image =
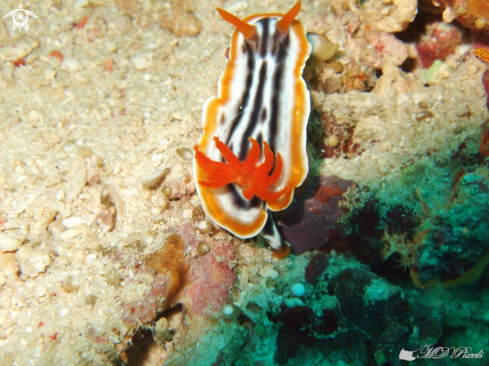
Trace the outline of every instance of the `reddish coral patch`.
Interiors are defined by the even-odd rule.
[[[25,59],[19,59],[15,61],[14,62],[14,66],[16,67],[25,66]]]
[[[436,22],[431,24],[427,25],[426,34],[420,42],[416,46],[421,61],[424,68],[429,68],[436,59],[444,61],[448,55],[454,52],[456,46],[462,42],[462,35],[456,27],[443,22]]]
[[[229,294],[229,288],[235,283],[235,274],[227,264],[219,263],[214,256],[205,256],[205,268],[207,268],[188,290],[188,294],[192,300],[192,308],[197,315],[211,315],[221,310],[224,304],[228,302]]]
[[[56,50],[57,51],[54,51],[49,54],[51,57],[55,57],[59,59],[60,63],[63,62],[64,58],[64,56],[60,51]]]
[[[89,15],[88,15],[84,17],[83,17],[81,21],[76,25],[76,29],[82,29],[86,24],[89,18]]]

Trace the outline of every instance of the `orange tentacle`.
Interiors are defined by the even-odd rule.
[[[270,201],[279,199],[286,191],[286,187],[285,187],[280,190],[275,192],[269,192],[271,191],[265,192],[256,192],[255,195],[264,201]]]
[[[282,160],[281,155],[280,153],[277,153],[277,158],[274,172],[270,176],[268,181],[268,185],[270,186],[274,185],[276,181],[280,178],[282,170],[283,164]]]
[[[216,147],[221,153],[223,157],[228,163],[231,166],[236,170],[241,169],[242,165],[242,164],[236,156],[229,147],[222,142],[221,142],[217,136],[216,135],[213,139],[215,142]]]
[[[248,189],[244,189],[243,187],[242,191],[244,198],[248,200],[251,200],[255,193],[250,186]]]
[[[231,183],[236,183],[242,190],[243,198],[250,200],[255,195],[263,201],[276,200],[280,198],[286,191],[286,186],[277,192],[271,192],[270,188],[280,177],[283,166],[281,155],[277,152],[277,159],[274,172],[269,176],[269,173],[273,166],[274,162],[274,155],[267,142],[263,141],[263,147],[265,159],[262,164],[256,166],[261,153],[259,144],[252,138],[248,138],[252,145],[244,162],[239,161],[230,148],[220,141],[218,137],[214,137],[215,146],[221,153],[227,163],[214,161],[201,152],[198,145],[194,145],[196,162],[202,169],[207,179],[197,182],[204,187],[213,188],[219,188]]]
[[[249,173],[254,170],[255,166],[258,161],[260,157],[261,151],[259,144],[254,139],[250,137],[248,140],[250,141],[252,146],[248,152],[247,156],[245,160],[242,165],[243,166],[243,170],[245,173]]]
[[[263,174],[268,174],[272,168],[274,163],[274,159],[272,151],[270,149],[269,144],[265,141],[263,142],[264,146],[264,154],[265,158],[264,162],[255,168],[254,173],[258,176],[265,175]]]

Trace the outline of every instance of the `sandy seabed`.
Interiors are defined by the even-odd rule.
[[[162,363],[211,365],[226,346],[230,347],[249,332],[238,325],[219,321],[217,300],[210,316],[203,309],[185,312],[178,308],[163,318],[156,315],[175,304],[163,300],[136,317],[131,304],[140,304],[155,287],[155,271],[137,271],[148,255],[160,251],[171,230],[193,236],[182,251],[188,263],[197,257],[197,242],[208,239],[226,253],[214,260],[240,273],[238,281],[230,286],[233,300],[246,305],[251,299],[263,308],[277,306],[291,293],[283,289],[301,278],[312,253],[279,261],[273,258],[266,247],[238,239],[212,225],[203,213],[192,177],[192,147],[202,134],[201,119],[202,105],[209,96],[217,95],[217,81],[226,64],[225,51],[229,44],[232,27],[220,19],[214,7],[222,7],[240,16],[264,12],[283,12],[291,7],[295,1],[186,1],[183,7],[174,2],[156,1],[47,1],[24,3],[39,19],[29,19],[30,30],[12,31],[10,18],[0,25],[0,311],[0,365],[80,365],[124,363],[137,337],[156,335],[145,364]],[[485,66],[470,54],[470,45],[460,45],[428,88],[420,70],[402,73],[396,52],[376,60],[365,60],[366,38],[358,38],[352,43],[346,24],[365,22],[360,10],[331,14],[331,1],[304,1],[299,18],[309,30],[325,34],[339,46],[339,62],[354,61],[366,69],[375,65],[384,72],[369,92],[354,90],[331,94],[316,90],[311,91],[313,108],[324,113],[333,113],[339,126],[354,127],[353,141],[361,146],[361,155],[325,159],[320,166],[320,174],[338,176],[375,189],[399,178],[400,169],[433,151],[452,151],[469,136],[478,132],[481,121],[488,117],[481,78]],[[2,15],[19,6],[16,1],[5,1],[0,8]],[[262,341],[261,355],[273,354],[276,345]],[[174,303],[191,304],[193,291],[187,291]],[[419,119],[421,101],[427,105],[432,117]],[[161,28],[165,16],[175,19],[177,26]],[[206,353],[215,354],[211,362],[201,358]],[[413,52],[409,45],[398,53]],[[168,195],[160,187],[172,188]],[[165,269],[155,269],[162,277]]]

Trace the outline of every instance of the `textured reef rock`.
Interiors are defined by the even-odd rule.
[[[489,111],[489,69],[485,71],[482,77],[482,82],[484,86],[486,93],[486,106]]]
[[[307,187],[304,193],[298,195],[287,209],[283,211],[274,213],[274,218],[284,239],[290,243],[292,248],[292,253],[298,255],[308,250],[312,250],[324,246],[329,236],[329,232],[333,226],[341,216],[341,208],[339,203],[343,198],[343,194],[354,185],[354,181],[347,181],[335,176],[327,177],[323,176],[315,177],[313,176],[307,184]]]
[[[424,304],[422,298],[410,290],[406,290],[389,282],[371,271],[365,266],[332,253],[328,255],[320,252],[313,255],[308,253],[309,262],[293,262],[304,273],[306,293],[299,298],[290,298],[287,292],[283,293],[281,301],[267,310],[267,320],[279,328],[275,336],[272,332],[267,339],[267,343],[275,339],[274,363],[279,365],[302,364],[316,364],[310,359],[319,360],[325,358],[332,364],[342,362],[349,364],[356,361],[362,364],[393,365],[400,365],[399,353],[402,348],[415,350],[426,344],[437,343],[443,334],[443,329],[434,315],[438,311]],[[279,290],[282,286],[278,280],[275,284]],[[271,295],[270,302],[277,301]]]
[[[359,2],[359,8],[350,7],[353,12],[359,15],[362,23],[367,24],[378,31],[391,33],[401,31],[407,28],[408,24],[412,22],[417,12],[417,1],[413,0],[397,0],[390,2],[378,0],[367,0]]]
[[[425,285],[431,279],[437,279],[449,286],[460,281],[470,282],[478,279],[481,273],[475,274],[468,272],[471,268],[477,268],[480,272],[488,262],[484,255],[489,253],[489,200],[489,170],[486,162],[481,166],[472,171],[461,172],[455,183],[450,197],[445,197],[443,204],[427,208],[424,219],[419,229],[426,232],[419,250],[419,260],[416,266],[416,273],[421,282]]]
[[[456,47],[462,42],[462,33],[460,29],[453,25],[442,22],[433,22],[426,25],[426,28],[420,40],[416,44],[416,48],[423,67],[428,69],[437,60],[445,61],[448,55],[454,52]]]
[[[486,64],[472,54],[474,48],[489,49],[487,0],[464,0],[427,0],[416,0],[303,1],[299,18],[322,42],[322,57],[312,57],[304,71],[314,111],[309,122],[311,185],[291,206],[292,212],[277,213],[277,222],[297,254],[278,261],[260,239],[240,240],[206,220],[192,179],[192,146],[201,135],[202,106],[208,96],[216,94],[216,82],[227,62],[225,55],[232,26],[218,19],[215,5],[238,15],[283,11],[288,5],[278,1],[205,1],[59,0],[27,4],[39,19],[29,19],[29,32],[12,32],[12,18],[0,26],[0,112],[0,144],[3,153],[0,168],[0,365],[191,365],[396,365],[399,351],[433,343],[448,347],[467,345],[488,354],[489,304],[488,172],[489,140],[488,114],[489,77]],[[221,310],[226,306],[236,310],[234,319],[226,318]]]
[[[451,22],[455,19],[465,27],[476,30],[482,30],[489,31],[489,4],[484,0],[441,0],[433,3],[431,0],[420,0],[420,8],[437,13],[443,12],[443,20],[446,22]]]
[[[343,269],[332,279],[333,291],[339,302],[339,311],[346,327],[352,332],[359,330],[372,342],[373,354],[378,365],[390,364],[395,365],[400,365],[399,357],[399,350],[403,348],[410,349],[417,349],[424,344],[431,344],[437,341],[442,335],[442,329],[439,325],[410,304],[401,288],[388,283],[383,279],[364,269]],[[418,333],[413,333],[413,329],[418,329]]]
[[[204,239],[210,249],[205,255],[196,256],[198,242],[192,226],[184,225],[170,231],[161,249],[144,258],[139,259],[116,256],[114,260],[133,263],[130,267],[132,273],[145,277],[152,282],[151,289],[136,301],[122,304],[124,323],[131,327],[140,328],[155,329],[164,322],[168,323],[165,327],[166,336],[155,336],[154,341],[159,345],[152,352],[162,353],[165,358],[172,356],[172,362],[178,361],[179,344],[184,341],[187,348],[200,338],[205,328],[197,328],[198,324],[203,325],[209,322],[219,314],[222,308],[229,300],[229,292],[236,279],[232,263],[235,258],[233,245],[208,236]],[[121,353],[123,359],[129,359],[134,345],[125,352]],[[129,277],[124,282],[132,281]]]

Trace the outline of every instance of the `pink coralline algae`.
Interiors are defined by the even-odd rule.
[[[210,251],[204,256],[194,256],[198,242],[195,233],[195,229],[192,225],[188,224],[171,230],[162,248],[149,256],[132,261],[139,264],[133,266],[132,272],[149,274],[153,276],[153,281],[150,290],[138,301],[121,305],[124,310],[123,320],[128,325],[148,324],[154,321],[158,313],[162,312],[179,303],[186,309],[186,313],[198,316],[212,316],[221,310],[224,304],[228,301],[229,291],[236,279],[232,266],[235,257],[233,245],[229,242],[217,240],[208,237],[204,240],[210,247]],[[129,278],[124,281],[128,283],[133,279]]]
[[[205,255],[194,259],[192,269],[189,278],[191,284],[186,293],[191,299],[192,303],[192,309],[196,315],[203,316],[209,316],[213,315],[221,310],[224,304],[228,303],[229,295],[229,291],[235,282],[236,278],[235,272],[232,269],[232,262],[235,256],[233,247],[231,243],[227,245],[217,241],[208,236],[204,241],[210,246],[211,250]]]
[[[274,213],[274,218],[284,239],[291,244],[292,252],[297,255],[309,250],[319,248],[325,245],[333,226],[341,216],[341,211],[339,204],[349,187],[353,187],[354,182],[350,180],[344,180],[335,176],[320,176],[318,177],[312,177],[307,189],[303,195],[295,198],[291,205],[285,210],[280,212]]]
[[[426,26],[426,31],[420,42],[416,46],[421,62],[424,68],[429,68],[435,60],[439,60],[444,61],[448,55],[454,52],[456,46],[462,42],[462,33],[454,26],[440,21],[431,23]]]

